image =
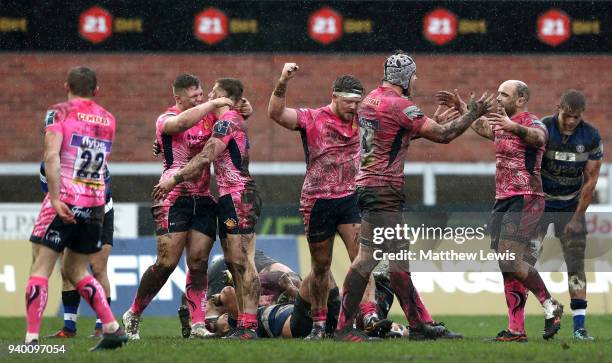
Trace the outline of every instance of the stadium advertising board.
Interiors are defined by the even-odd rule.
[[[0,204],[0,240],[28,240],[41,207],[40,203],[9,203],[5,204]],[[117,203],[113,205],[114,211],[114,234],[115,238],[136,238],[138,235],[138,204]]]
[[[129,308],[136,291],[141,276],[150,265],[154,263],[156,256],[156,245],[153,237],[133,239],[115,239],[113,251],[108,261],[108,273],[111,289],[112,307],[116,314]],[[23,307],[23,294],[30,269],[31,253],[31,244],[25,240],[17,241],[8,241],[0,240],[0,244],[4,247],[5,251],[0,257],[0,316],[20,316],[24,314]],[[149,307],[147,313],[153,315],[175,315],[184,289],[187,270],[184,256],[179,265]],[[262,236],[257,239],[257,247],[273,258],[284,263],[295,271],[300,271],[297,243],[296,237],[284,237]],[[61,313],[61,281],[57,267],[49,283],[49,302],[45,314],[50,315]],[[94,316],[93,311],[85,304],[81,304],[81,315]],[[211,259],[223,253],[217,241],[211,253]]]
[[[503,282],[500,272],[470,270],[466,271],[445,272],[447,267],[433,270],[414,272],[414,282],[428,305],[439,314],[499,314],[499,302],[503,300]],[[156,251],[153,237],[133,239],[117,239],[108,263],[108,271],[111,288],[112,307],[116,314],[126,310],[131,304],[142,274],[155,260]],[[0,316],[23,316],[23,308],[15,309],[23,304],[23,293],[30,267],[31,245],[25,241],[0,241],[6,250],[0,257],[0,310]],[[279,236],[258,236],[257,246],[267,254],[305,276],[310,269],[310,255],[305,237]],[[185,285],[186,265],[184,258],[147,310],[147,315],[174,316],[180,303],[180,297]],[[586,273],[589,295],[589,312],[594,313],[610,313],[609,297],[612,289],[612,273],[609,269]],[[45,314],[50,315],[61,314],[60,294],[61,282],[57,268],[49,283],[49,304]],[[552,293],[567,297],[567,277],[565,273],[543,271],[542,277]],[[337,282],[342,281],[349,266],[348,256],[341,244],[336,244],[331,270]],[[534,299],[530,299],[527,306],[527,313],[539,313],[541,308]],[[92,316],[94,312],[85,304],[80,304],[81,314]],[[211,258],[222,253],[217,242],[211,253]],[[391,313],[402,314],[396,302]],[[556,241],[546,241],[553,246]],[[451,300],[455,303],[447,304]]]
[[[411,52],[516,53],[542,52],[561,53],[608,53],[612,35],[609,24],[612,20],[606,2],[570,1],[557,2],[539,1],[479,1],[457,2],[421,1],[342,1],[330,2],[274,1],[241,1],[177,2],[165,0],[151,2],[139,1],[120,2],[107,0],[91,1],[28,1],[3,3],[0,9],[0,49],[8,50],[75,51],[266,52],[387,52],[400,47]]]

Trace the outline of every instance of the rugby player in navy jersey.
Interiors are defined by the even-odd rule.
[[[543,240],[550,224],[554,224],[555,236],[560,239],[567,268],[570,299],[570,306],[573,312],[574,338],[578,340],[593,340],[585,328],[585,318],[587,305],[586,294],[587,286],[584,263],[586,243],[586,232],[585,213],[592,200],[599,174],[603,156],[603,147],[601,138],[597,129],[582,119],[582,115],[586,108],[586,100],[583,93],[570,89],[563,94],[556,114],[541,119],[548,131],[549,137],[543,159],[541,171],[543,188],[545,195],[545,212],[538,227],[539,243]],[[516,313],[524,316],[524,303]],[[525,288],[521,285],[514,288],[520,293]],[[542,244],[533,247],[540,250]],[[539,251],[534,251],[536,256]]]

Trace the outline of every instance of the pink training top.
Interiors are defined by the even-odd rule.
[[[355,180],[359,165],[359,136],[356,119],[351,122],[342,121],[328,106],[315,109],[297,109],[298,130],[300,131],[306,160],[307,168],[301,195],[301,206],[316,199],[333,199],[345,197],[355,192],[356,187]]]
[[[499,130],[493,131],[496,153],[496,199],[505,199],[513,196],[522,195],[537,195],[544,196],[540,172],[542,159],[545,148],[545,144],[538,148],[528,146],[516,135],[510,132]],[[513,116],[511,120],[523,126],[531,128],[542,128],[549,137],[545,125],[534,114],[527,112],[523,112]]]
[[[105,204],[105,190],[104,173],[115,135],[116,123],[114,116],[92,100],[80,98],[75,98],[68,101],[51,106],[45,116],[45,132],[62,133],[63,139],[60,154],[61,178],[60,199],[67,204],[80,207],[90,207],[101,206]]]
[[[417,106],[410,100],[399,95],[390,88],[381,86],[369,93],[362,102],[358,114],[358,120],[360,128],[361,157],[360,164],[360,169],[357,176],[357,186],[377,187],[384,186],[391,186],[402,188],[404,184],[404,162],[411,139],[420,129],[427,119]]]
[[[220,196],[242,191],[242,190],[255,188],[255,183],[249,173],[248,167],[249,163],[249,156],[248,151],[250,147],[247,132],[247,127],[244,119],[236,110],[230,110],[221,115],[214,125],[213,133],[213,137],[220,139],[226,146],[225,150],[214,160],[214,165],[217,184]]]
[[[209,114],[191,128],[185,131],[172,135],[166,135],[162,133],[163,127],[168,118],[175,116],[182,112],[175,106],[172,106],[159,116],[156,122],[156,137],[158,142],[161,146],[161,150],[163,157],[163,171],[160,182],[172,177],[177,171],[183,167],[196,155],[201,151],[204,145],[212,134],[212,126],[214,122],[214,116]],[[202,196],[210,196],[210,169],[208,168],[202,172],[202,176],[197,181],[185,181],[177,185],[168,194],[163,203],[170,205],[174,203],[178,197],[195,195]]]

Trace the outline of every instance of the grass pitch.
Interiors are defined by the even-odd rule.
[[[93,326],[93,319],[79,318],[79,334],[77,338],[66,340],[43,339],[40,344],[63,344],[66,352],[55,354],[9,354],[8,346],[22,343],[25,330],[25,320],[21,318],[0,318],[0,362],[17,361],[42,361],[133,362],[145,363],[158,362],[264,362],[269,363],[292,362],[485,362],[544,362],[548,363],[575,362],[601,362],[612,361],[612,316],[587,316],[587,329],[597,339],[592,342],[581,342],[571,339],[572,323],[571,316],[564,318],[562,329],[553,341],[545,341],[540,337],[544,319],[540,316],[527,316],[528,343],[497,343],[484,341],[506,326],[506,318],[502,316],[443,316],[437,317],[453,330],[464,334],[465,339],[452,341],[445,340],[418,342],[403,340],[390,340],[374,343],[340,343],[331,341],[309,342],[297,340],[263,339],[251,342],[215,340],[191,340],[181,338],[178,318],[145,317],[141,326],[141,341],[131,342],[121,350],[90,353],[87,349],[95,344],[95,340],[87,337]],[[42,335],[51,333],[63,324],[60,318],[43,320]]]

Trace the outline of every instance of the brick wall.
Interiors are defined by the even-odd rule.
[[[0,58],[0,121],[3,127],[0,137],[0,162],[37,161],[42,157],[42,123],[47,105],[65,100],[63,85],[65,74],[73,65],[84,64],[93,67],[98,73],[100,91],[97,101],[118,117],[118,132],[112,158],[116,161],[151,161],[151,143],[154,133],[154,120],[172,101],[170,83],[179,72],[191,72],[200,75],[207,93],[215,77],[228,76],[240,78],[245,83],[245,94],[253,104],[255,112],[250,121],[251,159],[258,161],[302,161],[303,157],[299,136],[276,125],[266,117],[267,101],[285,61],[296,61],[301,67],[299,75],[291,82],[288,94],[288,106],[317,107],[329,103],[331,82],[341,73],[351,73],[359,77],[368,90],[374,88],[380,81],[384,55],[242,55],[164,54],[75,54],[1,53]],[[434,110],[433,95],[436,90],[457,87],[467,97],[467,91],[495,91],[499,83],[506,79],[520,79],[527,82],[532,92],[531,111],[542,117],[553,112],[564,89],[574,87],[585,91],[589,104],[585,117],[600,129],[605,142],[612,141],[612,129],[604,127],[612,104],[612,56],[551,56],[539,55],[521,56],[423,55],[415,56],[418,66],[418,95],[414,100],[430,116]],[[422,140],[414,142],[409,153],[409,161],[491,161],[494,157],[491,143],[469,132],[450,145],[437,145]]]

